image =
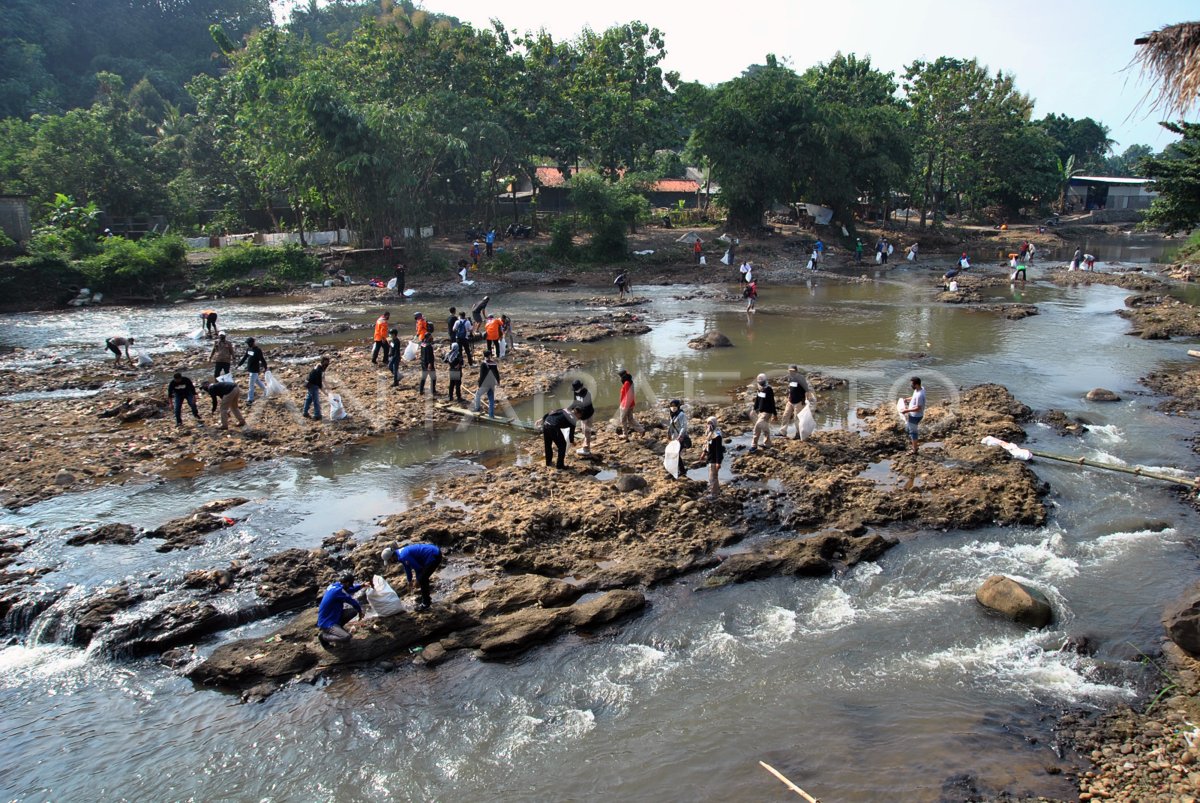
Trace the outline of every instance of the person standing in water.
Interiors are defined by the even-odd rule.
[[[914,456],[918,454],[919,440],[919,424],[923,417],[926,404],[926,396],[920,378],[914,376],[911,381],[912,394],[903,412],[906,418],[906,431],[911,444],[911,451]]]
[[[204,310],[200,314],[205,334],[208,337],[214,337],[218,331],[218,313],[212,310]]]
[[[744,296],[747,300],[746,313],[754,312],[758,293],[756,281],[751,281],[746,287],[744,291]]]
[[[619,293],[619,300],[624,300],[628,291],[627,278],[627,272],[621,272],[614,281]]]
[[[487,306],[490,300],[490,296],[485,296],[471,308],[472,319],[474,326],[474,332],[477,334],[484,324],[484,317]]]

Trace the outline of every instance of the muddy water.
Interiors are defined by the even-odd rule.
[[[1152,680],[1136,658],[1156,643],[1160,605],[1195,577],[1194,519],[1162,485],[1042,463],[1036,470],[1051,486],[1051,522],[1047,527],[940,532],[894,531],[903,542],[876,563],[825,579],[778,579],[696,594],[694,578],[653,591],[647,615],[598,637],[569,637],[505,665],[460,658],[434,671],[367,671],[319,688],[293,687],[254,707],[192,686],[150,662],[116,663],[56,644],[47,632],[0,651],[0,728],[9,758],[0,769],[0,795],[15,799],[142,798],[314,799],[785,799],[785,790],[756,766],[762,758],[825,800],[872,801],[903,791],[905,800],[965,799],[975,791],[1069,795],[1071,785],[1044,769],[1060,763],[1043,714],[1063,705],[1101,706],[1132,699]],[[724,398],[760,370],[782,370],[789,362],[851,380],[847,390],[824,394],[820,426],[847,426],[854,406],[894,398],[914,372],[924,377],[933,402],[978,381],[1000,381],[1031,406],[1087,416],[1096,426],[1083,440],[1066,440],[1035,424],[1028,429],[1040,448],[1147,466],[1197,468],[1185,441],[1191,427],[1150,412],[1153,400],[1137,395],[1136,378],[1186,348],[1130,339],[1114,314],[1127,292],[1110,287],[1001,289],[994,298],[1038,303],[1042,314],[1019,322],[927,303],[924,281],[937,268],[892,271],[871,284],[762,288],[758,314],[747,317],[731,288],[639,288],[655,330],[642,338],[572,347],[598,385],[601,408],[615,405],[615,369],[626,365],[639,378],[642,406],[671,396]],[[40,535],[26,561],[62,564],[44,583],[90,587],[157,573],[163,578],[290,546],[313,546],[340,526],[365,533],[379,516],[428,497],[428,486],[443,472],[480,470],[455,450],[484,451],[489,465],[517,459],[513,434],[480,428],[375,443],[325,461],[288,460],[217,474],[64,497],[0,517],[0,524],[31,527]],[[85,521],[156,524],[206,499],[234,493],[252,498],[238,526],[214,535],[205,547],[163,556],[148,545],[64,548],[65,529]],[[983,615],[972,598],[981,579],[997,571],[1030,580],[1051,594],[1060,623],[1035,635]],[[300,308],[256,303],[230,306],[222,323],[286,341],[299,327]],[[522,318],[578,313],[578,291],[494,296],[493,305]],[[113,312],[86,311],[55,321],[65,352],[114,327]],[[695,353],[685,342],[710,327],[725,332],[736,348]],[[40,324],[17,316],[0,320],[0,345],[15,343]],[[1100,647],[1092,658],[1055,651],[1066,636],[1088,634]],[[163,323],[172,311],[136,312],[142,325],[185,337],[187,324]],[[1107,407],[1082,402],[1082,393],[1098,384],[1116,390],[1127,400]],[[881,464],[868,469],[878,481],[916,482]],[[519,407],[532,416],[552,401]],[[269,621],[234,634],[266,632]]]

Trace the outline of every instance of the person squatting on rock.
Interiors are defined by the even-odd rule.
[[[578,421],[583,439],[583,446],[578,453],[585,456],[590,456],[593,431],[593,427],[591,422],[595,412],[591,394],[581,380],[576,379],[572,382],[573,402],[566,408],[573,413]]]
[[[220,332],[209,356],[214,368],[213,376],[214,380],[222,375],[231,373],[231,368],[235,354],[234,346],[228,339],[225,333]]]
[[[500,345],[502,322],[494,316],[489,314],[485,326],[486,348],[486,355],[490,357],[494,351],[494,355],[498,360],[501,355]]]
[[[672,399],[668,405],[669,417],[667,429],[667,442],[678,441],[680,445],[679,465],[684,466],[683,451],[693,446],[688,430],[688,421],[680,400]]]
[[[473,401],[472,410],[476,413],[480,412],[482,398],[486,395],[489,403],[488,416],[494,418],[495,408],[495,392],[500,382],[500,373],[494,358],[489,356],[481,363],[477,389]]]
[[[903,411],[906,417],[906,429],[911,445],[912,455],[918,454],[919,439],[919,424],[923,417],[926,404],[924,391],[919,376],[911,379],[912,394],[907,405]]]
[[[564,460],[568,441],[574,443],[576,420],[570,409],[559,409],[546,414],[539,423],[540,428],[543,436],[546,466],[561,469],[565,468]],[[557,447],[557,461],[553,462],[553,447]],[[569,436],[564,436],[562,429],[569,429]]]
[[[419,349],[419,356],[421,371],[421,375],[418,394],[424,396],[427,377],[430,384],[430,395],[437,396],[436,383],[436,359],[433,334],[427,331]]]
[[[306,418],[310,417],[309,412],[310,406],[313,411],[311,418],[315,420],[322,420],[322,415],[320,405],[320,394],[323,387],[323,380],[325,371],[330,363],[330,359],[327,355],[320,358],[320,363],[310,371],[306,380],[306,397],[302,414]]]
[[[389,330],[391,352],[388,362],[388,368],[393,377],[393,382],[392,387],[395,388],[399,386],[401,373],[400,369],[400,365],[403,349],[398,333],[398,329],[393,328]]]
[[[788,387],[788,400],[780,424],[779,437],[787,437],[787,428],[794,422],[796,426],[796,434],[791,438],[799,440],[800,432],[799,414],[805,405],[806,401],[815,404],[817,399],[816,395],[804,375],[794,363],[788,369],[786,380]]]
[[[361,590],[363,586],[355,584],[353,574],[347,574],[339,581],[332,584],[324,593],[318,608],[317,626],[318,630],[318,638],[323,644],[340,643],[350,640],[353,636],[344,626],[356,617],[361,619],[364,615],[363,608],[353,595]]]
[[[474,366],[472,350],[470,339],[472,332],[472,326],[465,311],[459,311],[459,319],[455,325],[453,337],[460,346],[468,366]]]
[[[705,461],[708,468],[709,484],[709,498],[716,500],[720,494],[719,473],[725,453],[723,438],[717,418],[713,416],[705,420],[705,440],[704,449]]]
[[[373,334],[373,345],[371,357],[372,364],[377,364],[378,355],[382,354],[385,366],[389,356],[388,338],[390,311],[384,311],[375,322]]]
[[[267,393],[267,387],[259,375],[269,369],[267,361],[261,349],[256,344],[255,337],[248,337],[245,342],[247,347],[238,363],[239,367],[245,365],[249,374],[247,401],[248,406],[254,403],[256,386],[261,387],[263,393]]]
[[[441,550],[436,545],[429,543],[416,543],[400,548],[390,547],[384,550],[381,556],[385,566],[393,562],[397,562],[404,567],[408,588],[412,590],[414,578],[419,591],[419,602],[415,610],[424,610],[429,608],[431,604],[430,581],[433,574],[441,566],[443,558]]]
[[[765,438],[764,447],[771,447],[771,421],[777,413],[774,391],[769,384],[765,374],[760,373],[757,377],[754,391],[755,395],[753,409],[756,415],[751,446],[749,451],[753,452],[757,451],[760,435]]]
[[[443,361],[449,366],[449,387],[447,400],[463,402],[462,391],[461,392],[463,367],[464,362],[461,348],[458,342],[454,340],[451,344],[449,351],[443,356]]]
[[[245,426],[245,421],[239,408],[240,390],[236,384],[232,382],[215,381],[202,383],[202,387],[210,396],[212,400],[212,407],[210,412],[216,413],[219,407],[220,429],[228,429],[228,420],[231,413],[239,426]]]
[[[635,429],[640,434],[644,434],[645,429],[636,419],[633,412],[636,404],[636,399],[632,375],[625,369],[621,369],[618,373],[621,383],[617,422],[620,427],[623,441],[629,441],[630,429]]]
[[[182,426],[182,419],[181,415],[183,405],[186,401],[193,415],[202,427],[203,422],[197,408],[196,397],[197,392],[193,381],[179,372],[175,372],[167,387],[168,402],[173,404],[175,418],[178,426]]]
[[[115,365],[120,365],[122,354],[122,346],[124,349],[124,357],[132,367],[133,361],[129,354],[129,346],[135,342],[133,337],[126,338],[121,336],[106,338],[105,344],[105,348],[115,354]]]

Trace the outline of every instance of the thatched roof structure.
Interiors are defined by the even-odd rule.
[[[1182,116],[1200,100],[1200,22],[1188,22],[1167,26],[1135,40],[1140,49],[1133,61],[1158,84],[1158,95],[1152,107],[1164,109],[1168,114]]]

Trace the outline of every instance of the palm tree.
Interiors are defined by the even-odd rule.
[[[1075,168],[1076,156],[1073,154],[1068,157],[1065,165],[1060,158],[1056,158],[1058,174],[1058,178],[1060,185],[1060,195],[1058,207],[1059,214],[1064,214],[1066,210],[1066,195],[1071,179],[1083,171]]]
[[[1158,94],[1151,108],[1161,108],[1171,115],[1182,117],[1200,98],[1200,22],[1187,22],[1168,26],[1136,39],[1134,43],[1141,48],[1133,61],[1158,84]]]

